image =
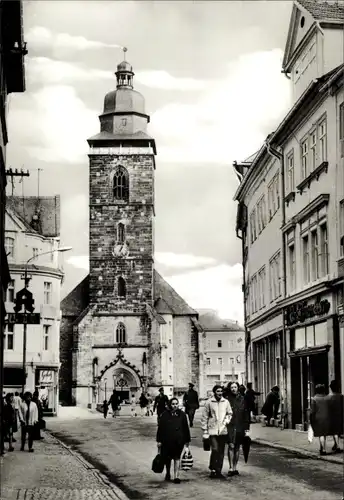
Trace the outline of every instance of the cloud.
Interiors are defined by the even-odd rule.
[[[242,279],[242,267],[240,263],[233,266],[223,264],[218,266],[210,267],[204,270],[193,271],[188,273],[164,277],[171,285],[188,303],[192,308],[209,309],[213,309],[217,311],[222,318],[236,320],[243,324],[243,299],[241,287]]]
[[[109,44],[99,41],[88,40],[88,39],[82,36],[73,36],[67,33],[55,33],[44,27],[40,26],[34,26],[26,33],[25,37],[29,44],[34,48],[45,48],[50,47],[60,49],[58,48],[80,51],[92,49],[117,48],[122,48],[122,46],[117,44]]]
[[[70,83],[83,82],[101,80],[110,80],[114,81],[114,76],[112,72],[105,71],[87,67],[79,64],[64,61],[60,61],[45,57],[27,57],[27,76],[29,84],[34,84],[47,85],[61,83],[65,84]]]
[[[215,264],[216,260],[214,258],[198,256],[195,256],[191,254],[178,254],[170,252],[155,252],[155,259],[157,263],[167,266],[181,268],[190,268],[202,266],[207,265]]]
[[[190,78],[178,78],[174,77],[167,72],[162,70],[158,71],[144,71],[138,72],[135,76],[135,81],[141,84],[151,88],[161,89],[168,90],[179,90],[184,91],[199,90],[204,89],[207,85],[207,83],[203,81]]]
[[[87,255],[80,255],[78,256],[73,256],[66,259],[66,263],[71,265],[79,269],[83,269],[87,271],[89,271],[89,256]]]
[[[155,112],[151,118],[150,132],[156,139],[159,146],[159,158],[169,162],[192,163],[228,163],[235,158],[239,159],[259,148],[266,136],[289,108],[290,102],[290,83],[280,72],[282,56],[282,50],[276,49],[271,51],[251,53],[241,56],[228,65],[228,75],[223,81],[215,82],[206,92],[202,93],[195,103],[187,104],[176,102],[168,104]]]
[[[78,97],[74,88],[66,85],[46,86],[34,93],[15,96],[16,101],[22,101],[22,107],[19,102],[10,112],[8,121],[10,130],[16,130],[16,142],[24,146],[31,157],[47,162],[61,162],[74,163],[85,160],[88,149],[86,139],[92,135],[99,127],[96,111],[88,109],[83,101]]]

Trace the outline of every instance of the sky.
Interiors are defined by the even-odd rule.
[[[88,146],[86,140],[100,131],[99,120],[105,94],[116,87],[115,73],[117,64],[123,59],[122,46],[128,47],[127,59],[134,67],[134,88],[145,96],[147,113],[152,117],[147,132],[155,138],[157,145],[155,199],[155,264],[157,269],[192,307],[216,309],[222,317],[243,322],[241,244],[235,235],[236,202],[232,200],[239,183],[232,166],[234,160],[242,160],[258,150],[268,134],[274,130],[291,105],[290,83],[280,71],[291,11],[291,2],[277,1],[115,1],[29,1],[24,2],[24,36],[29,51],[25,63],[27,90],[22,94],[11,94],[8,107],[9,144],[7,151],[7,166],[31,170],[30,178],[14,185],[14,195],[37,195],[39,171],[39,195],[61,195],[61,245],[74,247],[64,258],[65,279],[61,296],[68,294],[88,272]]]

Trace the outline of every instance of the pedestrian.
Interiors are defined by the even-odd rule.
[[[242,445],[246,434],[250,427],[250,416],[249,407],[244,396],[246,390],[244,386],[239,386],[238,382],[229,382],[227,386],[226,391],[224,396],[228,399],[233,412],[232,418],[227,427],[228,433],[228,451],[229,469],[228,476],[234,476],[239,475],[237,468],[239,457],[240,446]]]
[[[278,418],[278,413],[280,402],[280,397],[279,395],[280,391],[278,386],[273,386],[271,390],[268,394],[266,398],[265,402],[262,408],[261,412],[266,418],[266,425],[270,427],[270,422],[273,417],[276,421]]]
[[[255,417],[257,416],[256,397],[260,395],[261,393],[257,391],[253,390],[251,381],[247,383],[247,388],[245,393],[245,397],[246,403],[249,408],[250,414],[250,420],[251,418],[251,414]]]
[[[159,390],[159,394],[156,396],[153,407],[153,414],[156,410],[157,414],[157,420],[159,423],[159,420],[161,416],[168,406],[169,402],[169,401],[168,397],[164,394],[164,389],[162,386]]]
[[[332,452],[339,453],[343,450],[340,449],[339,442],[340,436],[342,436],[344,431],[343,429],[344,425],[344,399],[343,395],[339,391],[338,384],[336,380],[332,380],[330,384],[330,388],[331,392],[326,397],[328,403],[329,417],[329,429],[328,434],[333,436],[334,442],[332,449]]]
[[[229,401],[223,397],[223,388],[219,385],[215,385],[213,388],[213,396],[206,401],[202,414],[201,425],[203,432],[203,439],[205,440],[210,439],[210,445],[211,451],[209,467],[210,471],[210,478],[218,478],[223,479],[222,470],[223,465],[225,448],[228,438],[227,425],[230,423],[232,415],[232,410]]]
[[[132,398],[130,403],[131,405],[131,415],[132,417],[136,417],[137,416],[136,407],[136,399],[134,394],[133,393]]]
[[[21,425],[21,451],[24,451],[26,440],[26,435],[28,435],[28,440],[29,452],[33,452],[33,432],[34,426],[38,421],[38,409],[36,404],[32,400],[32,396],[31,392],[26,392],[23,397],[24,399],[20,406],[19,412],[19,416]]]
[[[5,395],[5,404],[3,407],[3,416],[4,430],[4,434],[8,439],[8,451],[10,452],[14,451],[13,444],[12,446],[13,440],[13,432],[15,432],[16,416],[14,405],[13,396],[12,392]]]
[[[147,410],[146,409],[148,404],[148,400],[145,394],[144,395],[144,391],[142,391],[142,392],[139,399],[139,403],[141,411],[141,416],[145,416],[147,414]]]
[[[118,411],[120,400],[116,390],[114,389],[112,394],[108,402],[112,409],[112,416],[113,418],[116,417]]]
[[[43,426],[43,409],[42,404],[39,398],[39,393],[37,390],[33,393],[32,400],[36,405],[38,410],[38,422],[34,425],[33,434],[33,438],[34,440],[38,440],[45,439],[41,435],[41,429]]]
[[[181,482],[179,477],[180,465],[180,460],[184,447],[188,448],[191,439],[189,427],[186,414],[178,408],[179,402],[177,398],[173,397],[170,401],[167,408],[162,414],[158,424],[157,437],[157,444],[159,453],[161,454],[165,462],[166,472],[165,481],[171,481],[171,464],[173,459],[174,465],[174,483],[178,484]]]
[[[103,402],[102,408],[103,406],[103,413],[105,420],[107,417],[109,406],[108,402],[105,399]]]
[[[315,394],[313,398],[311,398],[310,421],[313,430],[314,436],[319,438],[320,449],[319,451],[320,455],[326,455],[326,438],[328,434],[330,428],[329,421],[329,407],[328,400],[326,397],[326,392],[325,385],[321,384],[317,384],[315,388]]]
[[[149,393],[147,393],[147,416],[151,416],[153,415],[152,404],[152,399]]]
[[[193,427],[193,424],[196,410],[199,409],[199,400],[197,391],[194,390],[194,385],[193,383],[189,383],[189,389],[184,395],[183,400],[183,404],[185,408],[185,413],[188,415],[190,428],[191,427]]]

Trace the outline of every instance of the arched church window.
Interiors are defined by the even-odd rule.
[[[115,200],[129,201],[129,176],[127,171],[123,166],[118,166],[113,177],[113,196]]]
[[[123,277],[119,277],[118,280],[118,297],[126,297],[126,285],[125,281]]]
[[[126,329],[124,324],[123,323],[119,323],[117,326],[116,331],[116,343],[122,344],[126,343]]]
[[[117,226],[117,242],[121,244],[123,244],[125,240],[125,227],[123,223],[119,223]]]

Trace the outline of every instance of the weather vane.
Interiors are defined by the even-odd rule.
[[[126,53],[128,49],[125,47],[123,47],[124,59],[125,61],[126,59]]]

